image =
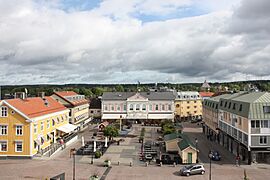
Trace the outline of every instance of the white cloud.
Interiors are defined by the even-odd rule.
[[[143,23],[141,19],[136,19],[131,13],[158,14],[164,15],[180,8],[198,6],[198,2],[186,0],[181,1],[173,0],[168,1],[136,0],[104,0],[99,8],[87,11],[66,11],[59,9],[58,4],[51,4],[45,1],[41,4],[29,0],[23,1],[0,1],[0,73],[1,77],[0,84],[57,83],[95,83],[134,82],[138,81],[145,82],[181,82],[211,80],[229,80],[245,77],[245,73],[255,77],[266,77],[270,75],[267,68],[270,55],[269,40],[266,39],[269,27],[266,23],[267,17],[262,15],[262,20],[252,24],[253,16],[244,15],[248,11],[253,11],[249,5],[250,1],[244,0],[239,8],[230,8],[233,4],[217,6],[213,0],[203,0],[209,3],[208,9],[209,13],[204,15],[163,21],[155,21]],[[255,10],[262,7],[254,6]]]

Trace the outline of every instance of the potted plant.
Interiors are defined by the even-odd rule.
[[[101,153],[98,149],[95,153],[95,158],[100,158],[102,154]]]
[[[111,165],[111,160],[109,159],[105,159],[104,163],[104,167],[110,167]]]
[[[93,173],[94,174],[90,176],[89,180],[99,180],[100,178],[99,177],[99,173],[97,171]]]

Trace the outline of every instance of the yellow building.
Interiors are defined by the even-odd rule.
[[[14,99],[2,100],[0,103],[0,156],[4,156],[11,157],[9,156],[28,157],[32,157],[36,154],[44,150],[49,148],[52,144],[56,143],[57,139],[64,134],[69,133],[77,127],[72,126],[68,121],[68,116],[69,110],[57,101],[50,97],[46,97],[24,98],[24,96],[21,100],[20,98]]]
[[[181,91],[183,92],[178,92],[176,93],[175,106],[175,119],[177,120],[186,121],[184,120],[201,119],[202,117],[202,99],[199,93],[198,92],[188,91]]]
[[[51,97],[58,101],[58,102],[62,104],[69,109],[69,121],[70,123],[75,125],[78,126],[78,129],[84,128],[90,120],[89,115],[89,102],[85,97],[84,95],[80,95],[72,91],[62,91],[60,92],[54,92],[54,93]]]

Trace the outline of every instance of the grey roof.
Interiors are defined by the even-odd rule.
[[[270,106],[270,93],[266,92],[239,92],[241,93],[236,93],[229,96],[227,96],[220,98],[219,105],[219,109],[227,111],[237,115],[251,119],[269,119],[270,117],[270,113],[264,113],[264,106]]]
[[[102,100],[126,100],[130,97],[135,95],[137,93],[142,96],[149,99],[150,100],[174,100],[175,98],[173,92],[104,92],[102,98]]]

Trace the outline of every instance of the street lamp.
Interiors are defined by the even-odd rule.
[[[94,157],[96,150],[96,140],[94,140],[93,145],[93,150],[91,164],[95,163],[94,162]]]
[[[75,161],[76,149],[74,149],[76,148],[72,149],[73,161],[73,180],[75,180]]]
[[[199,139],[195,138],[196,152],[197,150],[196,157],[196,163],[198,163],[198,152],[199,152],[197,147],[198,145],[198,140]]]
[[[213,156],[212,151],[209,151],[209,156],[208,154],[210,161],[210,167],[209,176],[209,180],[211,180],[211,161]]]

